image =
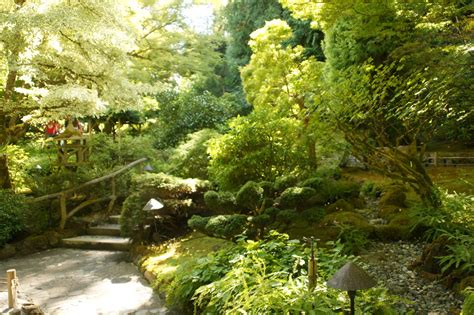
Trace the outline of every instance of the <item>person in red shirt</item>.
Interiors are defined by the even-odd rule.
[[[50,121],[49,121],[45,128],[45,133],[47,137],[55,137],[59,132],[60,126],[58,122],[54,120]]]

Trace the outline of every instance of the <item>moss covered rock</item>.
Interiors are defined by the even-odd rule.
[[[383,218],[381,219],[389,220],[391,219],[396,215],[402,212],[403,209],[401,207],[393,205],[385,205],[380,207],[379,208],[378,213],[378,217]]]
[[[397,186],[393,186],[388,188],[388,190],[383,193],[380,199],[379,205],[382,207],[389,205],[392,205],[404,208],[405,206],[406,208],[405,200],[406,202],[406,195],[402,188],[402,187]]]
[[[322,225],[330,226],[331,225],[345,225],[352,226],[360,230],[371,232],[373,228],[364,217],[357,213],[345,211],[340,211],[342,212],[337,212],[326,215],[321,222]]]
[[[340,211],[345,211],[347,212],[354,211],[354,208],[350,203],[343,199],[340,199],[326,207],[326,213],[328,213],[328,214]]]

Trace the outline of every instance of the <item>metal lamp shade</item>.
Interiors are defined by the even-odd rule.
[[[150,199],[144,207],[143,210],[146,211],[158,210],[163,208],[164,206],[161,202],[153,198],[151,199]]]
[[[327,285],[332,288],[339,289],[345,291],[355,291],[364,289],[368,289],[376,285],[376,281],[369,276],[365,271],[353,263],[352,262],[348,262],[340,269],[334,274],[332,278],[327,281]]]

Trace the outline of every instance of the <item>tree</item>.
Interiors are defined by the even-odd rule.
[[[473,119],[473,93],[466,93],[468,85],[472,85],[472,78],[469,74],[469,17],[470,11],[468,3],[461,0],[425,2],[387,1],[379,2],[354,0],[348,1],[305,1],[306,5],[300,0],[281,0],[284,5],[292,10],[296,17],[311,19],[314,27],[321,27],[325,33],[325,54],[327,58],[325,68],[325,83],[328,89],[335,119],[353,147],[354,153],[365,158],[371,166],[389,176],[409,183],[416,190],[427,205],[437,207],[440,203],[432,183],[423,166],[424,147],[441,126],[448,121],[465,122]],[[401,145],[408,145],[409,149],[402,149]]]
[[[304,48],[300,46],[291,47],[282,44],[292,38],[292,30],[286,22],[279,20],[274,20],[269,22],[262,28],[252,33],[249,45],[253,52],[250,63],[242,69],[242,79],[248,102],[254,105],[256,111],[263,107],[271,108],[282,117],[294,119],[303,126],[300,136],[307,145],[308,160],[312,162],[312,166],[317,167],[316,159],[315,140],[317,136],[311,128],[311,123],[318,124],[316,113],[321,103],[320,95],[322,94],[319,78],[324,64],[311,55],[308,59],[304,57]]]

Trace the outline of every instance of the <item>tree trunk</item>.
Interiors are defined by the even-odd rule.
[[[10,179],[8,167],[8,160],[7,155],[3,154],[0,154],[0,189],[11,189],[12,187],[11,181]]]

